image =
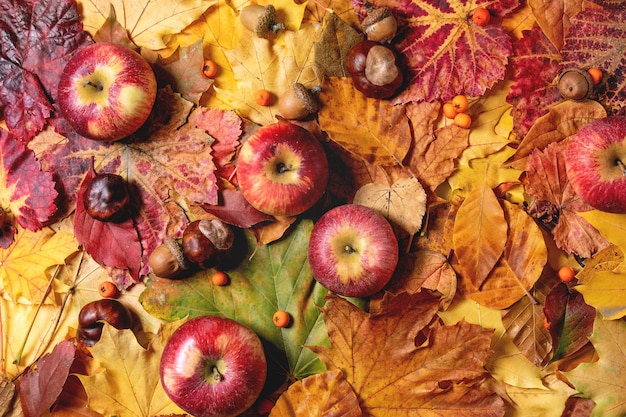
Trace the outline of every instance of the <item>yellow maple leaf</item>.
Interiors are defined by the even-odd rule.
[[[206,98],[205,105],[234,110],[242,117],[260,125],[268,124],[276,121],[278,98],[297,81],[309,89],[319,84],[311,64],[313,59],[313,45],[321,33],[321,28],[307,25],[296,31],[287,31],[284,35],[284,44],[279,44],[270,39],[260,38],[253,36],[242,36],[234,49],[224,51],[233,72],[234,85],[216,84],[214,89]],[[272,95],[272,101],[268,107],[256,104],[255,95],[260,89],[268,90]]]
[[[15,242],[6,250],[0,250],[0,279],[4,290],[16,303],[25,298],[28,302],[35,304],[45,301],[44,297],[50,280],[44,272],[50,267],[63,264],[65,259],[78,249],[78,243],[72,233],[56,232],[50,228],[45,228],[35,232],[22,229],[18,224],[18,231],[15,238]],[[51,303],[54,299],[48,295],[48,299]]]
[[[164,346],[174,329],[181,323],[177,322],[165,325],[153,339],[147,348],[141,347],[131,330],[117,330],[111,326],[105,325],[102,333],[102,337],[90,351],[99,364],[99,370],[92,375],[78,375],[89,397],[89,407],[105,415],[116,415],[120,417],[149,417],[158,415],[177,414],[185,413],[168,398],[160,382],[159,371],[159,363]]]
[[[154,50],[158,50],[166,47],[165,39],[169,34],[177,33],[200,17],[205,10],[216,1],[212,0],[161,0],[157,1],[143,0],[126,1],[122,0],[79,0],[78,3],[80,7],[83,27],[93,36],[110,15],[110,9],[114,9],[119,23],[127,29],[132,40],[139,46]]]

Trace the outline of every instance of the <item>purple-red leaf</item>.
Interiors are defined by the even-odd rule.
[[[33,231],[39,230],[56,212],[55,198],[59,195],[55,189],[55,183],[50,173],[42,170],[32,151],[10,133],[0,128],[0,200],[2,204],[0,210],[7,212],[24,228]],[[10,227],[0,232],[0,246],[6,248],[13,240],[13,234],[14,228]],[[10,225],[10,217],[4,220]]]
[[[52,106],[48,98],[56,98],[58,80],[65,65],[75,51],[91,43],[91,39],[83,29],[76,2],[72,0],[5,0],[0,3],[0,80],[0,114],[3,114],[8,127],[14,135],[23,141],[28,141],[43,127],[52,110]]]
[[[220,205],[202,205],[205,211],[215,216],[226,223],[242,228],[249,228],[260,223],[273,220],[274,218],[259,211],[250,205],[243,197],[240,191],[226,189],[221,192]]]
[[[592,333],[594,323],[596,316],[596,310],[592,307],[586,304],[582,295],[576,291],[570,290],[569,284],[563,283],[559,283],[552,288],[546,297],[544,304],[544,312],[547,320],[550,325],[549,330],[552,338],[553,352],[552,361],[556,361],[576,352],[587,344]]]
[[[399,32],[394,42],[406,62],[408,76],[406,89],[396,98],[397,102],[448,100],[461,93],[471,96],[480,96],[498,81],[504,78],[509,55],[511,54],[511,40],[502,26],[498,24],[480,26],[472,23],[471,14],[476,7],[486,7],[493,16],[501,17],[507,14],[518,6],[518,0],[487,0],[444,2],[437,0],[420,1],[408,0],[385,0],[372,2],[373,7],[388,6],[406,29]],[[365,15],[368,1],[351,0],[361,20]]]
[[[44,355],[37,363],[35,371],[32,367],[27,370],[20,379],[20,385],[19,394],[23,411],[25,417],[39,417],[49,413],[51,407],[57,400],[69,375],[70,369],[75,359],[76,351],[76,347],[71,341],[62,341],[54,347],[51,353]]]
[[[139,279],[142,256],[142,249],[137,231],[134,226],[132,217],[120,222],[104,222],[96,220],[89,216],[84,207],[84,196],[87,185],[96,174],[92,167],[87,173],[78,193],[74,222],[74,233],[78,241],[97,263],[103,265],[127,270],[136,283]]]

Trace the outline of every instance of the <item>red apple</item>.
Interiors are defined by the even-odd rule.
[[[267,372],[266,358],[262,344],[259,338],[252,330],[232,319],[214,316],[200,316],[187,321],[174,332],[166,344],[161,358],[160,369],[161,382],[169,398],[182,409],[196,417],[229,417],[238,415],[247,409],[256,401],[265,383]]]
[[[302,213],[314,205],[321,197],[325,191],[328,179],[328,164],[324,149],[314,135],[302,127],[288,122],[280,122],[261,127],[251,134],[243,144],[240,150],[237,163],[237,177],[242,195],[252,206],[261,212],[274,216],[294,216]]]
[[[598,210],[615,213],[626,213],[626,117],[620,116],[612,116],[593,121],[582,127],[576,134],[571,137],[567,146],[566,157],[566,166],[568,179],[574,189],[584,202]]]
[[[77,133],[91,139],[103,141],[113,141],[121,139],[133,133],[141,127],[148,117],[155,102],[157,87],[156,79],[151,67],[138,53],[126,47],[111,43],[104,42],[93,44],[81,50],[72,57],[63,70],[58,87],[58,104],[63,116]]]
[[[353,297],[367,297],[381,290],[390,281],[398,262],[398,242],[393,230],[386,218],[373,209],[355,204],[347,204],[330,209],[315,223],[309,240],[308,257],[312,273],[316,280],[331,291],[341,295]]]

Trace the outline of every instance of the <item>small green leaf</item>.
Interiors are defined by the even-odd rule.
[[[244,231],[248,245],[248,254],[237,268],[226,272],[231,280],[228,286],[214,286],[211,281],[212,269],[198,273],[191,277],[176,281],[150,278],[140,300],[146,311],[157,318],[169,320],[206,315],[217,315],[231,318],[251,328],[265,341],[273,345],[273,349],[266,349],[271,364],[275,360],[286,365],[289,376],[299,379],[326,370],[313,351],[307,350],[305,346],[327,344],[327,334],[319,309],[325,302],[326,290],[312,276],[307,258],[309,237],[313,226],[312,221],[306,220],[299,223],[286,238],[274,243],[257,247],[255,238],[249,231]],[[293,323],[287,328],[278,328],[273,324],[272,317],[275,311],[280,309],[289,312]]]

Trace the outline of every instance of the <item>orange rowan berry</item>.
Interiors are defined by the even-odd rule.
[[[104,281],[99,285],[98,290],[99,293],[101,297],[106,298],[117,298],[119,295],[119,291],[116,285],[112,282],[108,281]]]
[[[208,59],[204,61],[203,70],[203,74],[208,78],[213,78],[217,75],[218,69],[218,65],[213,61]]]
[[[229,281],[228,275],[225,273],[221,271],[216,271],[212,276],[211,280],[214,285],[221,286],[227,285]]]
[[[450,101],[457,113],[463,113],[467,111],[469,107],[469,102],[466,96],[464,95],[457,95]]]
[[[483,7],[479,7],[479,8],[474,9],[471,16],[472,20],[476,25],[483,26],[489,24],[491,17],[490,13],[487,9]]]
[[[567,283],[573,280],[575,276],[575,272],[573,268],[570,266],[563,266],[558,270],[557,274],[560,280],[563,282]]]
[[[271,104],[272,98],[272,93],[267,90],[263,89],[256,91],[255,98],[255,103],[261,106],[267,106]]]
[[[451,102],[447,102],[443,104],[442,110],[445,117],[449,119],[454,119],[454,118],[458,113],[454,106]]]
[[[599,84],[603,77],[603,73],[601,69],[593,67],[589,68],[587,72],[588,72],[591,77],[593,84],[595,85]]]
[[[273,318],[273,322],[277,327],[281,327],[282,328],[286,327],[290,324],[291,320],[289,313],[283,310],[279,310],[274,313]]]
[[[453,123],[460,128],[469,129],[472,123],[472,121],[471,116],[466,113],[459,113],[453,118]]]

